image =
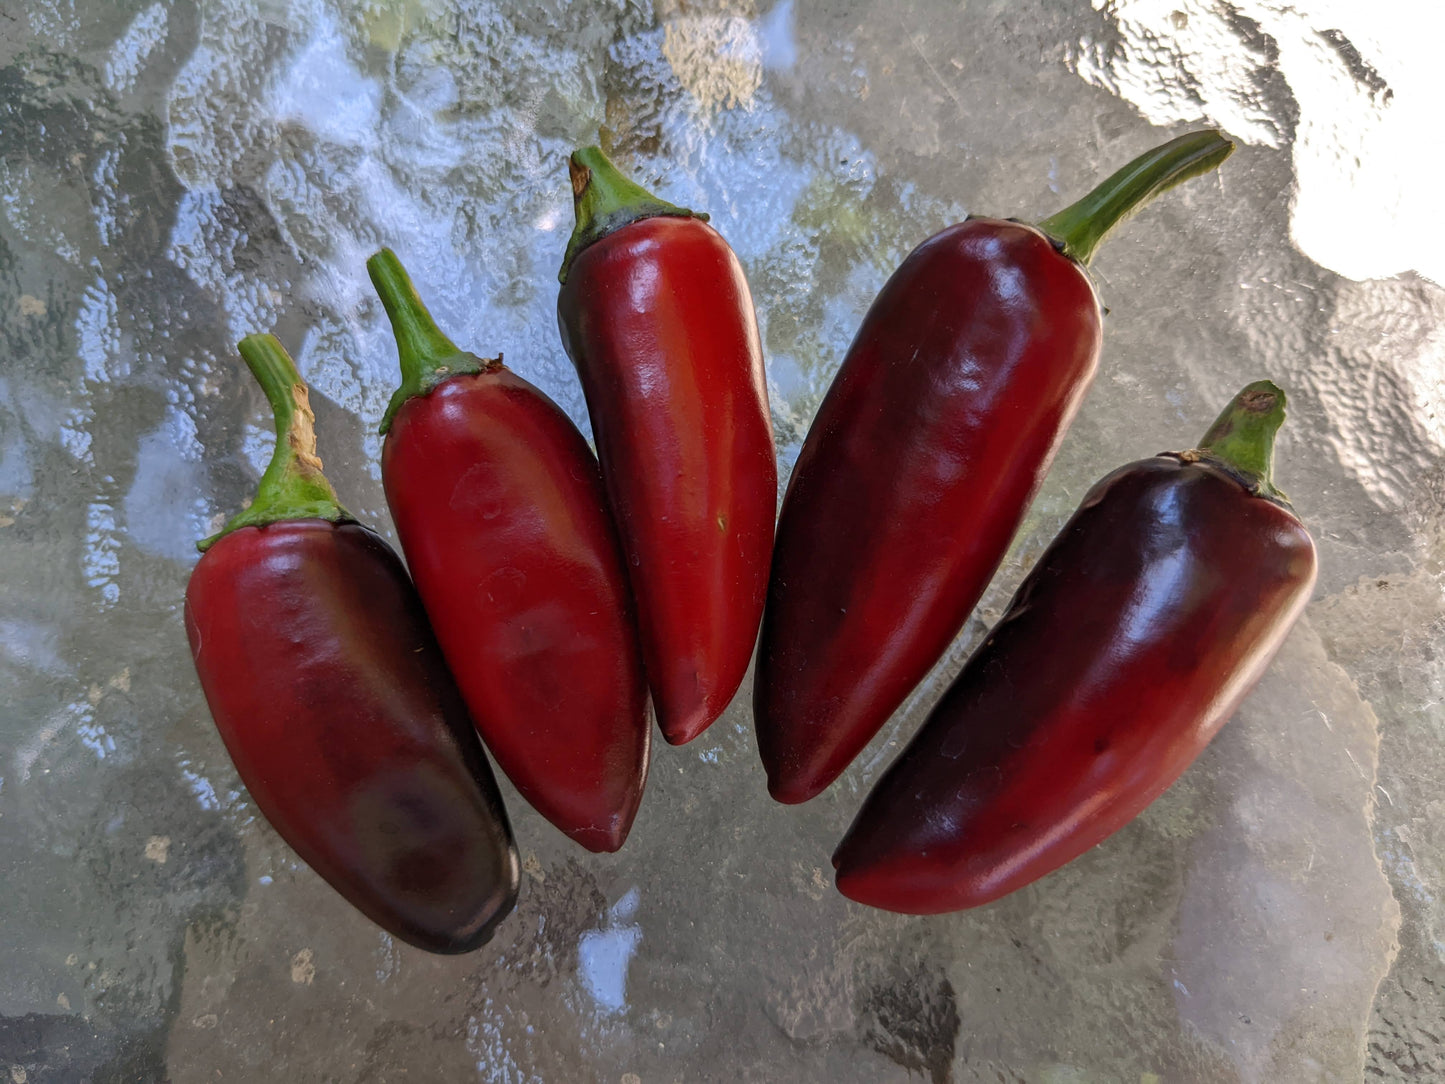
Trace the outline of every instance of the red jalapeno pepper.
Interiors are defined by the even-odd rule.
[[[254,502],[205,543],[186,592],[185,621],[198,676],[221,737],[259,810],[300,857],[370,919],[402,940],[432,952],[466,952],[483,944],[513,907],[518,887],[518,859],[500,794],[413,588],[398,557],[375,533],[351,520],[321,472],[306,388],[281,345],[272,336],[249,336],[239,349],[268,396],[276,417],[277,447]]]
[[[539,389],[495,361],[461,351],[438,329],[394,253],[382,249],[367,265],[396,333],[403,379],[383,421],[382,478],[400,542],[442,649],[487,747],[525,799],[568,836],[592,851],[615,851],[623,844],[638,809],[647,772],[651,733],[646,682],[624,565],[596,459],[572,421]]]
[[[1107,231],[1154,195],[1220,164],[1234,146],[1215,131],[1188,134],[1138,158],[1070,208],[1035,227],[1018,222],[973,217],[928,238],[904,260],[872,304],[804,442],[781,509],[754,687],[757,737],[772,797],[787,803],[804,802],[828,786],[867,744],[955,638],[1004,555],[1095,373],[1101,344],[1101,308],[1085,267]]]
[[[677,745],[698,736],[726,708],[747,670],[762,613],[776,504],[776,469],[759,334],[747,283],[735,254],[704,217],[658,200],[624,178],[595,147],[577,151],[569,161],[578,221],[560,273],[559,322],[563,343],[581,378],[606,487],[621,537],[638,614],[645,664],[660,727],[666,740]]]
[[[936,706],[925,725],[869,795],[833,858],[839,891],[858,902],[905,913],[937,913],[977,906],[1014,891],[1073,859],[1126,824],[1175,781],[1227,720],[1266,668],[1310,596],[1317,560],[1309,534],[1271,483],[1272,442],[1284,415],[1284,394],[1267,380],[1243,389],[1194,450],[1129,463],[1097,483],[1025,580],[1004,615]]]

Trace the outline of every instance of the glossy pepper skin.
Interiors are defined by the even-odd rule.
[[[624,843],[638,809],[648,768],[651,722],[634,611],[597,461],[573,423],[544,393],[500,364],[459,351],[435,326],[396,256],[384,249],[368,265],[397,333],[405,382],[385,423],[381,476],[399,539],[441,647],[486,746],[526,800],[568,836],[591,851],[615,851]]]
[[[571,165],[579,222],[563,272],[558,307],[562,340],[580,375],[610,502],[621,536],[638,613],[646,670],[660,727],[667,741],[677,745],[695,738],[728,706],[748,667],[764,602],[776,504],[776,468],[759,335],[749,290],[738,260],[722,237],[697,216],[654,199],[624,180],[595,147],[574,154]]]
[[[991,578],[1044,475],[1098,365],[1101,311],[1087,278],[1033,227],[975,218],[933,236],[908,257],[875,300],[815,420],[797,462],[783,506],[755,685],[757,735],[773,798],[789,803],[809,800],[843,771],[947,648]],[[1007,289],[1010,278],[1027,282],[1027,289]]]
[[[904,260],[870,307],[800,451],[781,510],[754,687],[755,726],[771,795],[783,803],[806,802],[838,777],[933,666],[959,631],[1000,563],[1098,367],[1102,310],[1084,266],[1105,232],[1150,196],[1220,163],[1233,146],[1213,131],[1183,137],[1134,161],[1077,204],[1038,228],[1014,221],[973,217],[928,238]]]
[[[1227,440],[1217,449],[1162,455],[1120,468],[1095,485],[1019,589],[1004,616],[974,654],[914,739],[871,792],[833,858],[839,891],[856,901],[893,911],[920,914],[947,912],[989,903],[1063,865],[1125,825],[1172,784],[1205,747],[1262,674],[1310,596],[1317,559],[1310,535],[1270,484],[1228,455]],[[1266,381],[1246,388],[1221,420],[1240,430],[1261,419],[1270,439],[1283,414],[1283,394]]]
[[[280,345],[268,336],[251,336],[241,347],[278,409],[278,455],[266,479],[290,484],[269,488],[206,549],[187,586],[185,620],[197,673],[221,737],[258,809],[301,858],[376,924],[412,945],[438,953],[467,952],[485,943],[516,902],[519,865],[502,799],[411,583],[396,554],[373,532],[350,520],[319,473],[304,388]]]

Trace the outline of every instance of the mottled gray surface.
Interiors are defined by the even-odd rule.
[[[481,3],[32,0],[0,11],[0,1082],[765,1081],[1424,1081],[1445,1077],[1445,803],[1439,796],[1445,723],[1445,295],[1429,148],[1409,145],[1445,90],[1429,51],[1445,29],[1431,3],[842,0]],[[490,946],[466,958],[434,958],[389,940],[335,897],[258,819],[213,730],[191,670],[179,613],[195,539],[245,500],[270,446],[263,403],[231,349],[246,331],[276,329],[312,383],[324,458],[346,503],[386,531],[374,429],[393,382],[394,355],[362,262],[382,242],[397,247],[453,338],[512,364],[586,425],[584,404],[555,334],[555,274],[571,215],[564,154],[597,137],[666,198],[709,210],[746,265],[762,325],[784,474],[870,296],[912,244],[965,213],[1045,216],[1137,151],[1198,123],[1222,123],[1242,144],[1222,173],[1170,194],[1110,241],[1094,265],[1110,314],[1101,374],[1007,563],[956,648],[836,787],[800,809],[767,800],[743,696],[708,734],[682,750],[660,746],[636,831],[617,857],[585,855],[508,793],[526,866],[520,905]],[[1313,603],[1258,690],[1191,771],[1138,821],[1061,872],[978,912],[923,920],[867,912],[832,891],[827,857],[865,792],[1091,481],[1123,461],[1191,442],[1234,389],[1268,374],[1293,397],[1277,474],[1320,543],[1321,576]]]

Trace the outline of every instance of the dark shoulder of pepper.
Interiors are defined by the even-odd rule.
[[[272,336],[250,336],[239,347],[277,415],[277,448],[253,503],[206,543],[186,590],[185,621],[198,677],[221,737],[257,807],[288,844],[339,893],[381,927],[414,946],[441,953],[465,952],[484,944],[513,906],[518,888],[518,861],[502,799],[401,560],[379,536],[350,518],[321,472],[306,388],[281,345]]]
[[[932,712],[921,731],[871,792],[834,856],[839,891],[859,902],[904,913],[939,913],[977,906],[1014,891],[1073,859],[1132,820],[1190,765],[1259,679],[1307,602],[1316,574],[1316,553],[1309,534],[1270,481],[1272,439],[1283,417],[1284,394],[1266,380],[1239,393],[1196,450],[1154,457],[1122,467],[1097,483],[1025,580],[1006,612]]]

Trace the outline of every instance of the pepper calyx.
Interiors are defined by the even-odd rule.
[[[567,246],[557,278],[564,285],[573,262],[582,250],[612,233],[642,219],[666,216],[695,218],[706,223],[709,215],[664,201],[641,187],[621,173],[597,146],[577,149],[569,158],[568,165],[577,222]]]
[[[1288,498],[1272,482],[1274,439],[1285,418],[1287,401],[1284,391],[1271,381],[1261,380],[1250,384],[1240,391],[1209,428],[1195,448],[1179,452],[1164,453],[1187,463],[1201,463],[1230,475],[1253,495],[1290,508]]]
[[[502,366],[502,357],[485,358],[460,349],[441,331],[417,292],[403,264],[390,248],[382,248],[367,261],[368,273],[391,323],[397,343],[402,380],[390,399],[379,426],[382,436],[388,433],[396,414],[410,398],[427,395],[440,384],[455,376],[493,371]]]
[[[320,519],[336,523],[355,520],[340,504],[335,491],[323,473],[321,460],[318,456],[313,413],[310,406],[308,389],[286,350],[272,334],[251,334],[241,341],[237,349],[265,393],[273,412],[277,437],[274,452],[250,505],[229,519],[220,532],[199,541],[196,548],[203,553],[224,536],[242,528],[298,519]]]

